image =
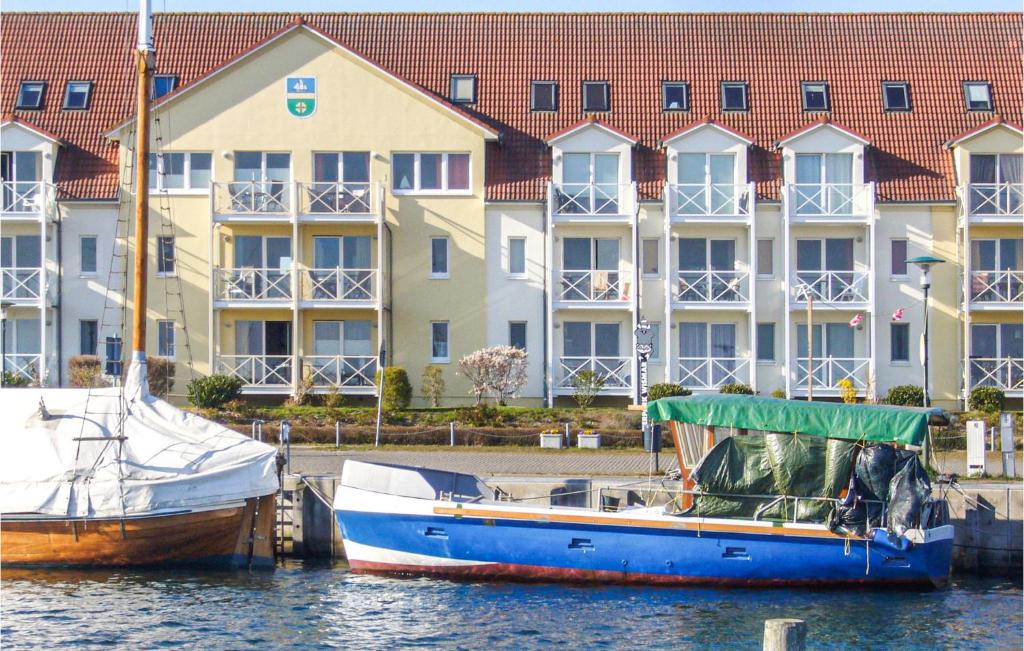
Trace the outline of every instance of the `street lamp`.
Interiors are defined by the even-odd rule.
[[[906,260],[921,269],[921,277],[920,284],[923,291],[924,318],[923,335],[923,407],[930,407],[929,380],[929,344],[928,340],[929,328],[929,290],[931,285],[930,270],[933,265],[943,263],[943,260],[932,256],[920,256]]]

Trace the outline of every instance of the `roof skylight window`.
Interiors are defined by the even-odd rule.
[[[830,110],[830,100],[828,83],[823,81],[801,82],[801,88],[803,107],[805,111],[814,112],[826,112]]]
[[[88,110],[91,97],[92,82],[86,81],[69,81],[66,86],[66,90],[64,98],[63,108],[67,110]]]
[[[885,110],[891,112],[910,111],[911,109],[909,85],[906,81],[888,81],[882,83],[883,106]]]
[[[963,85],[967,110],[972,111],[992,111],[991,87],[989,83],[985,81],[966,81]]]
[[[721,98],[723,111],[749,111],[748,84],[742,81],[725,81],[721,83]]]
[[[20,85],[15,107],[17,109],[39,109],[42,107],[44,94],[45,94],[46,82],[42,81],[22,81]]]

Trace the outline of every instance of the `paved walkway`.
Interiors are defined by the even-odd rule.
[[[339,475],[344,459],[352,459],[436,468],[482,476],[559,476],[566,477],[613,476],[617,477],[646,476],[650,471],[650,454],[634,451],[602,450],[542,450],[535,448],[512,448],[490,449],[464,447],[409,450],[335,450],[327,448],[292,446],[291,472],[312,475]],[[966,452],[938,453],[938,465],[942,471],[965,475]],[[659,471],[664,472],[678,467],[672,449],[659,454]],[[989,474],[1001,474],[1001,455],[989,452],[987,461]],[[1024,470],[1024,460],[1018,452],[1016,468],[1019,477]]]

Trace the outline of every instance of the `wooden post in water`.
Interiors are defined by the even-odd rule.
[[[806,646],[806,625],[803,620],[793,619],[769,619],[764,622],[763,651],[804,651]]]

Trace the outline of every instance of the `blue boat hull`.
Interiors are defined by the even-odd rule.
[[[763,532],[745,532],[741,520],[732,525],[706,525],[697,529],[680,529],[660,523],[645,524],[634,519],[616,525],[598,513],[573,515],[574,522],[560,522],[555,518],[511,512],[509,517],[471,517],[467,514],[439,515],[335,509],[352,569],[361,571],[433,575],[453,577],[659,584],[709,584],[750,586],[831,585],[877,585],[940,586],[948,582],[952,549],[952,527],[941,527],[924,532],[924,539],[916,543],[876,529],[869,538],[842,538],[828,533],[791,535],[779,526]]]

